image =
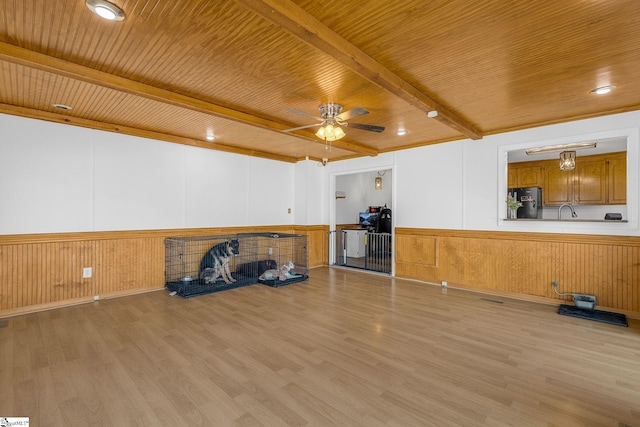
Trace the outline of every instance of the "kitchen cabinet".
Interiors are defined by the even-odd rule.
[[[534,166],[522,167],[518,169],[518,187],[542,187],[543,183],[543,175],[541,166],[537,165]]]
[[[574,183],[574,204],[593,205],[601,205],[607,203],[606,196],[606,192],[607,184],[606,180],[607,176],[606,170],[607,164],[605,159],[595,160],[583,160],[587,158],[578,158],[576,162],[576,168],[574,171],[575,182]]]
[[[513,163],[508,165],[507,178],[507,187],[509,188],[513,188],[518,187],[517,174],[517,168],[513,166],[512,167]]]
[[[621,205],[626,204],[626,179],[627,175],[626,160],[626,153],[617,154],[617,155],[609,157],[607,163],[607,196],[608,204],[619,204]]]
[[[544,177],[543,194],[543,205],[548,206],[558,206],[564,203],[569,203],[577,205],[591,205],[626,204],[626,153],[614,153],[608,154],[580,157],[576,158],[576,169],[571,171],[560,171],[557,159],[543,162]]]
[[[534,162],[525,162],[509,164],[508,171],[508,188],[521,187],[542,187],[544,182],[543,175],[543,170],[541,166],[541,162],[538,161]]]
[[[558,161],[549,161],[544,168],[543,205],[548,206],[559,205],[573,202],[573,187],[574,175],[573,171],[568,171],[560,170]]]

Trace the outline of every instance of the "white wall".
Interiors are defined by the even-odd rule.
[[[317,225],[326,224],[323,219],[327,210],[327,200],[324,196],[326,183],[324,167],[319,162],[308,160],[296,163],[295,167],[294,188],[294,223],[300,225]]]
[[[94,175],[93,190],[93,230],[162,229],[184,224],[184,198],[185,180],[183,162],[184,148],[180,145],[97,131],[88,131],[83,142],[94,147],[94,156],[85,161],[93,165]],[[64,206],[67,202],[68,198],[59,198],[54,203],[58,206]],[[31,224],[25,223],[22,228],[27,229]],[[47,141],[54,146],[58,141]],[[50,189],[55,192],[60,191],[57,187]]]
[[[404,150],[396,153],[397,165],[396,171],[397,201],[395,212],[395,227],[439,228],[454,229],[463,228],[464,213],[463,204],[465,198],[463,185],[464,173],[463,162],[464,146],[461,141],[429,146],[424,149]]]
[[[478,141],[466,140],[330,163],[325,168],[310,160],[292,164],[215,151],[0,114],[0,234],[10,234],[167,228],[297,224],[303,225],[328,224],[335,209],[335,180],[338,175],[392,169],[394,224],[399,227],[639,235],[638,226],[638,170],[640,166],[639,141],[640,112],[627,113],[485,137]],[[500,155],[507,148],[520,148],[527,144],[580,138],[586,135],[605,134],[629,129],[628,166],[630,174],[627,209],[628,223],[503,222],[505,177],[506,165]]]
[[[325,184],[322,189],[317,187],[315,191],[328,201],[322,216],[322,223],[331,225],[332,218],[334,225],[340,223],[335,215],[337,210],[336,208],[341,201],[335,199],[336,183],[338,177],[346,175],[371,173],[370,185],[373,189],[373,180],[377,171],[390,170],[387,174],[391,176],[391,179],[387,180],[387,176],[383,177],[383,184],[384,192],[379,196],[372,196],[371,201],[352,199],[359,206],[364,203],[359,209],[381,202],[382,206],[386,203],[391,209],[397,203],[395,193],[397,187],[395,178],[396,172],[393,168],[395,163],[395,153],[386,153],[373,157],[365,157],[344,161],[330,162],[323,168]],[[351,196],[347,192],[347,200],[350,197],[364,197],[353,194]],[[349,218],[346,223],[353,223],[355,219]],[[387,190],[391,195],[391,201],[387,202],[388,197]],[[380,200],[375,198],[380,196]],[[325,190],[321,193],[320,194],[320,190]]]
[[[343,173],[354,172],[391,160],[394,168],[395,202],[394,215],[395,227],[522,231],[595,234],[638,235],[638,200],[640,196],[638,186],[638,170],[640,163],[638,128],[640,124],[640,112],[627,113],[490,136],[477,141],[469,140],[439,144],[395,152],[393,156],[359,158],[333,163],[333,170]],[[534,143],[542,145],[549,141],[573,140],[596,135],[605,135],[627,131],[630,135],[627,155],[629,172],[627,210],[627,223],[612,222],[602,223],[539,221],[524,222],[504,221],[504,190],[506,186],[506,158],[501,158],[500,153],[508,147],[519,147]],[[331,183],[331,176],[326,176],[327,182]]]
[[[0,115],[0,234],[23,233],[38,233],[52,231],[80,231],[93,229],[93,158],[94,146],[87,141],[87,130],[61,125],[53,126],[49,123],[4,115]]]
[[[0,234],[12,234],[202,227],[293,224],[294,215],[287,212],[294,206],[294,165],[287,163],[64,125],[0,114]]]
[[[385,171],[372,171],[336,176],[336,191],[341,191],[345,193],[346,197],[342,199],[336,199],[335,203],[336,207],[336,224],[356,224],[359,218],[357,213],[365,211],[368,206],[386,206],[392,208],[393,173],[390,169]],[[378,190],[374,189],[374,181],[379,172],[384,172],[382,189]]]

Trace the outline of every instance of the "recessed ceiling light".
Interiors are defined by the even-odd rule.
[[[215,135],[211,134],[207,134],[206,137],[207,140],[210,141],[214,141],[215,139]]]
[[[105,19],[115,21],[121,21],[125,19],[125,15],[122,9],[115,5],[105,0],[85,0],[86,6],[93,12],[99,16]]]
[[[407,134],[407,130],[405,129],[398,129],[396,132],[396,133],[398,136],[402,136]]]
[[[72,108],[72,107],[67,105],[61,104],[52,104],[52,108],[53,107],[57,109],[66,110],[71,110]]]
[[[432,110],[427,113],[427,116],[430,118],[434,118],[438,116],[438,111],[436,110]]]
[[[592,90],[591,91],[592,94],[603,95],[601,94],[606,94],[612,91],[617,86],[612,85],[608,85],[610,86],[604,86],[596,88]]]

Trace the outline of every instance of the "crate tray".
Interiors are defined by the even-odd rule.
[[[282,281],[276,278],[274,279],[258,279],[258,282],[272,287],[277,287],[291,284],[308,280],[308,275],[298,275],[300,276],[293,277],[286,280]]]
[[[186,282],[184,281],[177,281],[167,282],[165,286],[169,291],[174,291],[179,295],[185,298],[222,291],[250,285],[257,283],[257,279],[237,274],[232,274],[232,277],[237,281],[231,284],[226,284],[222,279],[210,284],[205,284],[203,280],[199,279]]]

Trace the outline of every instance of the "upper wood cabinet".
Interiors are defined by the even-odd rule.
[[[517,174],[517,168],[510,165],[508,166],[507,181],[507,187],[509,188],[513,188],[518,187]]]
[[[573,199],[573,186],[574,176],[573,171],[566,171],[560,170],[558,161],[548,161],[544,168],[544,182],[542,194],[543,194],[543,205],[560,205],[566,203],[572,203]]]
[[[544,182],[543,171],[541,166],[541,162],[538,161],[534,162],[525,162],[509,164],[508,171],[508,188],[525,187],[542,187]]]
[[[627,177],[626,158],[626,153],[619,153],[616,155],[610,156],[607,161],[607,178],[608,182],[607,189],[607,196],[608,204],[626,204],[626,181]]]
[[[606,197],[607,181],[607,164],[605,159],[591,160],[584,160],[590,157],[576,158],[576,168],[574,171],[574,204],[599,205],[607,203]]]
[[[518,187],[542,187],[543,183],[543,175],[542,168],[538,165],[534,166],[524,167],[518,169]]]
[[[559,160],[551,160],[513,163],[508,165],[508,188],[519,187],[542,187],[543,205],[548,206],[558,206],[564,203],[587,205],[620,204],[626,204],[626,152],[577,157],[576,162],[576,170],[566,171],[559,170]]]

